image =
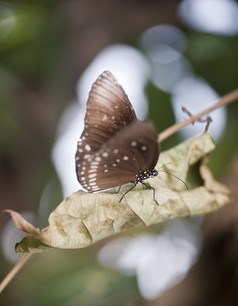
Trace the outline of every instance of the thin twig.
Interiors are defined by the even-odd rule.
[[[33,254],[34,253],[27,253],[25,254],[24,254],[12,269],[3,280],[0,284],[0,294],[10,282],[29,259]]]
[[[179,122],[168,128],[159,134],[159,141],[160,143],[175,133],[182,128],[196,121],[201,119],[202,117],[215,110],[222,106],[227,105],[233,102],[238,99],[238,89],[235,90],[222,97],[218,102],[204,110],[196,115],[193,115],[187,119],[183,121]]]

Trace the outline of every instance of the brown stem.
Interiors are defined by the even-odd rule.
[[[15,276],[23,266],[29,259],[32,255],[34,253],[26,253],[25,255],[20,258],[20,259],[12,269],[3,280],[0,284],[0,294],[10,282]]]
[[[238,99],[238,89],[235,90],[222,97],[218,102],[204,110],[196,115],[193,115],[187,119],[183,121],[179,122],[168,128],[159,134],[159,141],[160,143],[175,133],[182,128],[200,119],[204,116],[213,111],[223,106],[233,102]]]

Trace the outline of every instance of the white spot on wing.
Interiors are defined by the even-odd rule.
[[[99,164],[99,162],[98,161],[94,161],[90,164],[93,166],[98,166]]]
[[[90,189],[93,191],[97,191],[99,189],[98,186],[94,186]]]
[[[102,155],[104,157],[108,157],[109,154],[107,152],[103,152]]]
[[[95,172],[98,167],[98,163],[97,165],[92,165],[92,163],[90,168],[93,169],[95,169]]]
[[[88,159],[92,156],[89,154],[85,154],[84,157],[84,159]]]
[[[91,151],[91,147],[87,144],[85,146],[85,150],[87,151]]]
[[[107,116],[105,113],[102,119],[102,121],[106,121],[108,117]]]

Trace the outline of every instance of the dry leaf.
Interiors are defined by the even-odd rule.
[[[21,217],[18,213],[8,210],[19,229],[29,233],[17,246],[16,250],[22,252],[38,252],[48,247],[63,248],[84,248],[99,240],[117,233],[139,226],[147,226],[164,221],[171,218],[184,217],[208,213],[221,207],[230,202],[230,194],[227,188],[214,180],[204,161],[209,153],[216,147],[209,133],[205,133],[197,138],[188,140],[169,150],[161,153],[157,167],[166,164],[157,177],[148,180],[149,184],[155,189],[155,195],[157,202],[161,205],[157,205],[153,198],[153,189],[146,189],[140,184],[126,195],[120,204],[119,201],[122,195],[131,185],[127,184],[121,188],[120,193],[116,193],[116,189],[95,194],[79,191],[74,193],[65,199],[49,216],[49,226],[41,232]],[[162,172],[164,170],[169,171],[187,183],[189,190],[187,190],[182,182],[169,174]]]

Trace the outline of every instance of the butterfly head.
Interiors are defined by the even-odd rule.
[[[154,169],[150,171],[150,178],[154,177],[158,175],[158,171],[155,169]]]

